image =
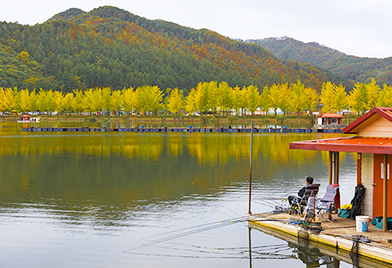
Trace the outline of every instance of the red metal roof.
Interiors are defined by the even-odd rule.
[[[290,149],[301,149],[310,150],[327,151],[350,152],[364,153],[385,154],[392,154],[392,138],[384,138],[362,137],[344,137],[342,138],[331,139],[294,142],[290,143]]]
[[[325,113],[327,114],[322,114],[318,117],[321,118],[344,118],[341,114],[335,113]]]
[[[357,134],[360,129],[362,129],[381,117],[383,117],[389,121],[392,122],[392,108],[378,107],[376,107],[366,113],[345,128],[343,130],[344,133],[349,134]]]

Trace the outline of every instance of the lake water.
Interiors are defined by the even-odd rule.
[[[19,123],[0,123],[0,267],[227,267],[308,267],[299,257],[298,249],[285,241],[255,230],[249,232],[247,220],[250,143],[250,133],[51,133],[23,132]],[[280,199],[296,193],[304,184],[305,177],[312,176],[321,184],[320,196],[324,195],[328,180],[328,154],[314,151],[289,150],[289,143],[302,140],[336,137],[340,134],[254,134],[252,212],[263,212],[271,210],[271,204],[279,203]],[[353,196],[356,178],[355,154],[341,154],[340,177],[342,204],[349,203]],[[340,267],[353,267],[350,263],[340,262]],[[251,259],[249,252],[249,238],[251,238]]]

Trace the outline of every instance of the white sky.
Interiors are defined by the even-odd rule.
[[[110,0],[12,0],[0,0],[0,21],[15,22],[32,25],[44,22],[54,15],[73,7],[88,11],[103,5],[112,5],[148,19],[161,19],[197,29],[206,28],[231,38],[252,39],[287,36],[305,42],[317,42],[331,48],[336,49],[349,55],[384,58],[392,55],[392,20],[390,16],[392,9],[392,0],[240,0]]]

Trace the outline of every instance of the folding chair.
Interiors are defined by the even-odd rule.
[[[311,197],[315,197],[317,194],[318,193],[320,184],[312,184],[307,186],[304,194],[302,197],[297,199],[298,200],[293,200],[293,203],[292,208],[294,208],[298,210],[299,214],[303,214],[302,213],[307,205],[308,203],[308,199]]]
[[[332,185],[332,184],[327,186],[326,192],[323,198],[313,201],[313,198],[309,198],[307,206],[307,213],[319,215],[319,218],[323,219],[322,215],[323,215],[322,211],[329,212],[329,216],[328,220],[332,222],[331,216],[332,204],[336,205],[335,204],[335,198],[337,194],[339,191],[339,186],[338,184]],[[315,204],[315,210],[317,210],[317,212],[313,213],[313,203]]]
[[[307,206],[308,202],[308,199],[311,197],[315,197],[318,193],[320,184],[311,184],[306,187],[306,190],[304,194],[299,203],[301,207],[303,207]]]

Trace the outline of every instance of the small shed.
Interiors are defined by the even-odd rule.
[[[325,113],[320,115],[319,115],[317,119],[317,127],[320,128],[329,128],[342,127],[346,126],[343,121],[344,118],[348,118],[340,114],[336,113]]]
[[[25,122],[30,122],[31,120],[31,116],[28,114],[24,114],[20,117],[20,121]]]
[[[329,151],[329,183],[339,183],[339,152],[353,152],[357,153],[357,184],[362,183],[366,189],[366,192],[361,214],[373,217],[383,216],[383,229],[387,232],[387,217],[392,217],[392,195],[387,193],[392,193],[392,184],[389,180],[391,171],[392,155],[392,108],[386,108],[376,107],[371,110],[343,129],[343,133],[348,134],[356,134],[356,136],[339,138],[324,140],[316,140],[290,143],[290,149],[301,149],[310,150]]]
[[[40,118],[36,117],[32,117],[28,114],[23,114],[17,122],[20,123],[38,123],[40,120]]]

